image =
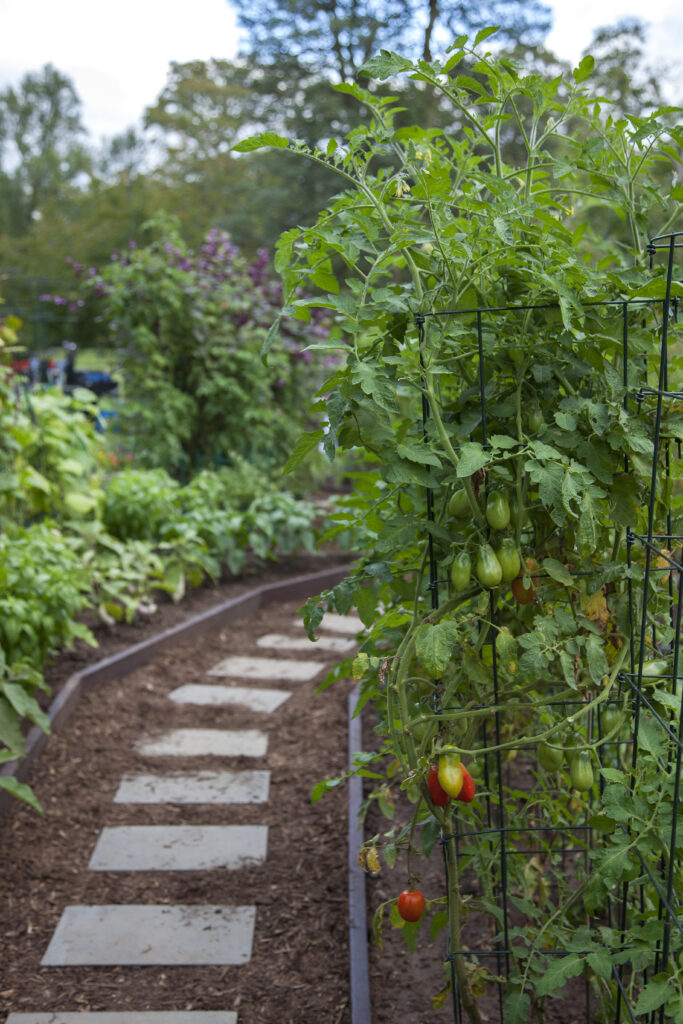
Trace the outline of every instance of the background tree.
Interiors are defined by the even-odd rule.
[[[80,115],[81,104],[72,81],[48,63],[39,73],[26,73],[17,89],[10,87],[0,94],[0,122],[5,144],[0,153],[5,162],[4,173],[16,187],[11,191],[18,206],[16,217],[10,223],[12,227],[25,229],[47,200],[56,198],[65,188],[74,185],[81,175],[90,173],[91,162],[87,151],[81,140],[85,132]]]

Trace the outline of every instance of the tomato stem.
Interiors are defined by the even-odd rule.
[[[458,867],[452,813],[450,809],[446,815],[447,836],[441,838],[444,843],[447,880],[448,908],[448,950],[457,982],[460,998],[471,1024],[483,1024],[482,1018],[476,1004],[470,985],[462,952],[462,922]]]

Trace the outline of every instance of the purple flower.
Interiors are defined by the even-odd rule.
[[[137,248],[137,244],[135,240],[129,240],[128,245],[131,250]]]
[[[49,302],[53,301],[53,297],[51,294],[45,293],[47,294],[43,294],[38,297],[38,301],[45,302]]]

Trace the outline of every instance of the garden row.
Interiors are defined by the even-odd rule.
[[[88,622],[113,623],[155,613],[155,599],[163,592],[178,602],[188,588],[220,577],[224,569],[238,574],[248,557],[266,559],[315,546],[315,521],[320,511],[314,504],[277,489],[264,473],[238,456],[218,471],[203,470],[183,487],[162,469],[119,468],[103,434],[96,432],[94,397],[85,390],[68,397],[55,389],[31,394],[16,389],[8,369],[0,374],[0,412],[2,440],[0,474],[0,763],[23,757],[25,724],[32,722],[47,730],[49,725],[37,691],[47,689],[42,672],[49,657],[78,639],[96,644]],[[0,786],[35,805],[30,789],[12,777],[3,777]],[[3,342],[8,349],[15,339],[12,324],[4,323]]]

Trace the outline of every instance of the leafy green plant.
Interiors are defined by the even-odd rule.
[[[337,450],[360,449],[367,460],[328,537],[353,529],[365,552],[354,575],[305,609],[311,633],[328,607],[345,613],[355,604],[368,635],[353,671],[378,718],[379,750],[359,758],[357,770],[367,775],[369,760],[389,759],[377,791],[401,785],[414,805],[414,819],[387,837],[384,854],[390,867],[407,850],[409,889],[419,880],[415,860],[442,835],[448,866],[448,911],[434,916],[433,931],[445,925],[460,999],[471,1022],[482,1021],[475,993],[495,978],[475,956],[466,967],[467,918],[486,915],[507,955],[505,1021],[512,1024],[544,1019],[544,1003],[581,971],[590,977],[605,1020],[618,999],[615,970],[638,1013],[665,1005],[673,1020],[683,998],[679,965],[660,956],[666,925],[649,891],[644,909],[628,898],[628,927],[614,928],[608,907],[644,866],[654,873],[669,854],[659,823],[673,819],[674,774],[648,728],[639,738],[639,759],[611,770],[597,720],[608,707],[622,707],[623,674],[671,643],[671,597],[658,576],[651,581],[649,633],[635,637],[645,569],[626,531],[644,532],[651,483],[657,529],[669,535],[667,516],[675,504],[664,465],[652,476],[654,414],[640,396],[657,387],[663,282],[649,275],[644,258],[647,236],[665,231],[678,214],[683,188],[673,175],[683,137],[671,110],[617,119],[588,89],[592,58],[584,58],[569,80],[522,74],[512,61],[479,48],[493,30],[485,30],[471,47],[460,37],[443,60],[416,61],[385,51],[365,65],[363,73],[384,80],[404,73],[452,104],[464,128],[455,136],[432,126],[395,128],[395,104],[347,82],[336,88],[367,105],[371,118],[321,151],[267,132],[235,147],[245,153],[268,145],[336,170],[345,188],[311,228],[291,230],[280,241],[277,259],[285,284],[286,314],[303,316],[321,306],[334,312],[335,325],[323,348],[337,347],[346,361],[321,387],[328,425],[298,442],[290,467],[322,442],[331,459]],[[444,756],[485,767],[485,787],[465,806],[434,802],[426,781],[436,759]],[[540,771],[530,793],[516,784],[511,765],[542,742],[569,751],[563,783]],[[535,861],[500,854],[504,834],[510,850],[527,842],[530,818],[548,823]],[[586,855],[587,872],[576,859],[569,878],[560,850],[563,830]],[[481,895],[464,901],[459,878],[470,870],[481,880]],[[457,558],[469,555],[471,576],[448,584]],[[481,800],[506,832],[493,842]],[[402,925],[391,915],[413,945],[419,924]],[[676,350],[670,361],[671,376],[680,379],[681,359]],[[577,744],[582,771],[573,768],[570,738]],[[586,770],[600,764],[602,793]],[[676,716],[675,688],[668,692],[667,713]],[[467,838],[456,847],[454,836],[459,819]],[[593,800],[592,816],[571,783]],[[332,672],[328,684],[348,671],[348,664]],[[512,546],[520,562],[511,580]],[[624,361],[625,323],[631,350]],[[512,907],[525,924],[513,927]]]
[[[134,451],[138,466],[162,467],[184,480],[205,467],[219,468],[235,453],[268,468],[284,463],[297,431],[305,425],[303,396],[317,359],[304,348],[308,341],[326,336],[325,315],[287,321],[282,327],[287,342],[269,368],[258,358],[262,342],[281,301],[280,286],[271,276],[267,253],[262,251],[250,263],[220,230],[211,230],[197,252],[189,249],[180,236],[173,219],[161,213],[143,228],[156,239],[148,246],[131,245],[125,253],[116,252],[107,268],[87,280],[86,287],[99,303],[100,316],[119,355],[125,400],[118,413],[119,440],[125,451]]]

